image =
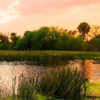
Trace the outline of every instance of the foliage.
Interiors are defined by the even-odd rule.
[[[100,51],[100,38],[95,38],[91,40],[89,46],[89,50],[94,51]]]
[[[89,34],[88,33],[90,29],[90,25],[88,23],[84,22],[82,22],[82,24],[81,22],[77,28],[80,34],[82,31],[83,40],[85,38],[85,34]]]
[[[96,35],[95,39],[96,38],[100,38],[100,34]]]
[[[20,38],[17,40],[16,45],[16,49],[19,50],[27,50],[28,44],[27,37],[23,37],[22,39]]]
[[[66,60],[81,59],[100,59],[100,52],[92,52],[78,51],[17,51],[13,50],[15,51],[5,50],[1,50],[0,53],[0,61],[27,61],[25,60],[30,61],[36,61],[51,60]]]
[[[35,81],[34,77],[26,79],[25,78],[23,75],[23,73],[20,77],[18,87],[18,93],[17,97],[20,98],[22,98],[24,100],[35,100],[35,95],[34,97],[35,91],[35,84],[37,83],[38,80],[36,80],[36,83],[35,82]]]
[[[32,49],[37,50],[41,50],[44,44],[44,37],[45,39],[47,32],[48,34],[48,29],[43,29],[45,28],[41,29],[37,31],[33,31],[33,38],[31,39],[32,43]]]
[[[74,37],[77,32],[76,30],[73,31],[71,30],[67,32],[67,34],[73,37]]]
[[[70,42],[71,37],[65,34],[62,35],[64,36],[60,36],[59,40],[55,46],[56,46],[57,50],[68,50],[69,46],[68,48],[69,44],[69,40]],[[58,46],[59,46],[59,47],[58,48]]]
[[[13,44],[11,43],[1,43],[0,46],[0,50],[13,50],[14,48]]]
[[[6,36],[1,33],[0,34],[0,43],[8,43],[8,41],[9,41],[7,36]]]
[[[71,38],[74,39],[70,36],[66,35],[66,34],[65,32],[60,30],[56,27],[42,27],[38,30],[34,31],[26,31],[27,35],[23,35],[25,36],[21,38],[23,39],[19,39],[16,44],[16,48],[19,50],[32,50],[30,49],[35,50],[70,50],[68,49],[69,41]],[[75,33],[74,30],[73,33]]]
[[[52,27],[45,27],[45,26],[40,28],[37,30],[31,31],[27,31],[25,32],[23,37],[17,36],[17,34],[13,32],[13,33],[9,34],[12,36],[10,38],[12,41],[13,42],[9,41],[9,37],[1,33],[0,34],[0,49],[3,50],[59,50],[76,51],[100,51],[100,47],[99,44],[100,38],[99,38],[100,36],[98,35],[90,41],[84,41],[83,37],[84,38],[85,38],[85,34],[89,34],[88,33],[90,29],[90,27],[88,23],[84,22],[82,23],[80,23],[80,24],[77,29],[78,29],[79,32],[82,33],[83,38],[81,37],[80,36],[75,38],[75,35],[77,31],[73,30],[74,31],[70,30],[71,31],[66,30],[56,27],[50,26]]]
[[[10,34],[12,38],[13,37],[16,37],[16,32],[15,34],[14,32]]]
[[[83,51],[84,45],[86,43],[82,40],[84,39],[82,39],[78,37],[79,38],[71,38],[68,45],[69,50],[74,51]]]
[[[25,31],[24,36],[25,36],[31,31]]]
[[[88,80],[84,78],[84,74],[83,73],[78,71],[76,67],[76,69],[66,68],[68,69],[62,68],[64,69],[60,69],[56,71],[52,71],[49,73],[45,73],[47,74],[43,75],[37,87],[39,92],[44,94],[52,96],[53,95],[55,96],[53,97],[60,98],[64,98],[70,100],[68,99],[72,100],[74,99],[79,100],[81,99],[81,95],[84,95],[85,92],[85,90],[83,94],[81,94],[83,88],[84,90],[85,88],[85,82]]]
[[[17,37],[12,37],[12,41],[15,46],[16,44],[16,43],[19,38],[19,36]]]

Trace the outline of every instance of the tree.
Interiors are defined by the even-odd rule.
[[[16,37],[16,33],[12,32],[14,33],[11,33],[11,37]]]
[[[17,41],[20,37],[21,36],[15,36],[17,37],[12,37],[12,41],[14,45],[15,45]]]
[[[13,43],[13,38],[16,37],[16,32],[15,34],[14,32],[10,34],[10,38]]]
[[[85,34],[89,34],[88,33],[90,30],[90,25],[88,23],[84,22],[80,23],[80,24],[77,28],[80,34],[81,32],[84,40],[85,37]]]
[[[31,31],[25,31],[24,36],[25,36]]]
[[[0,43],[7,43],[9,41],[7,36],[1,33],[0,34]]]
[[[66,33],[72,37],[75,37],[75,34],[78,32],[75,30],[71,30]]]

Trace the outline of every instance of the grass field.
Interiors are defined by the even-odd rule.
[[[100,52],[93,52],[79,51],[49,51],[51,50],[47,51],[12,51],[4,50],[0,50],[0,61],[18,61],[16,60],[22,61],[29,60],[27,61],[40,60],[49,59],[47,60],[53,59],[57,59],[61,60],[68,59],[68,60],[73,59],[100,59]]]

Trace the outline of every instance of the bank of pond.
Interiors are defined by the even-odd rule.
[[[98,60],[91,60],[85,59],[87,60],[71,60],[67,61],[63,60],[51,61],[38,62],[38,63],[35,61],[15,61],[11,62],[3,61],[0,62],[0,94],[1,100],[45,100],[90,100],[94,98],[98,100],[100,95],[99,91],[100,83],[100,61]]]
[[[50,60],[66,60],[81,59],[98,59],[96,60],[100,59],[100,52],[93,52],[79,51],[51,51],[53,50],[49,51],[51,50],[47,51],[49,50],[45,51],[32,51],[34,50],[26,51],[14,51],[4,50],[0,50],[0,61],[35,61]]]
[[[86,89],[85,84],[88,80],[89,79],[85,78],[83,72],[78,71],[77,68],[73,69],[69,68],[65,69],[67,68],[60,68],[62,69],[58,69],[54,71],[48,72],[50,73],[46,73],[39,79],[38,77],[34,78],[36,77],[31,77],[25,78],[23,74],[19,77],[19,81],[18,85],[17,94],[16,93],[15,84],[16,86],[16,77],[14,77],[12,83],[13,83],[12,90],[12,95],[13,99],[18,98],[16,99],[25,100],[36,100],[38,99],[38,95],[36,94],[47,95],[42,97],[45,98],[46,98],[46,97],[52,100],[55,99],[55,100],[58,99],[76,100],[80,100],[84,97],[86,93]],[[8,93],[4,94],[4,96],[7,95],[5,96],[9,95],[9,93],[7,94]]]

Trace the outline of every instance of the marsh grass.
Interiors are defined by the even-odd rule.
[[[51,59],[56,60],[66,60],[81,59],[100,59],[100,52],[92,52],[78,51],[49,51],[51,50],[47,51],[6,51],[2,50],[1,52],[0,50],[0,61],[26,61],[24,60],[31,61],[35,60],[37,61],[46,60],[44,59],[53,60]]]
[[[86,90],[85,83],[87,80],[88,79],[84,78],[84,74],[82,72],[78,71],[77,72],[77,68],[75,69],[67,68],[69,69],[62,68],[64,69],[60,69],[56,71],[52,71],[43,75],[39,83],[38,82],[37,90],[41,93],[45,95],[54,96],[56,98],[61,98],[69,100],[79,100],[83,97],[81,96],[84,96],[86,91],[84,90]]]
[[[43,75],[38,82],[38,78],[31,77],[25,78],[22,73],[21,77],[20,75],[18,86],[18,93],[15,97],[14,95],[13,98],[14,100],[17,96],[17,100],[19,97],[19,100],[47,100],[45,99],[38,99],[41,98],[48,98],[52,100],[59,100],[57,99],[62,100],[66,99],[69,100],[78,100],[82,99],[83,96],[85,96],[85,82],[88,80],[84,78],[84,74],[76,69],[66,68],[68,69],[62,68],[64,69],[58,69],[54,71],[52,71]],[[15,93],[14,90],[13,92]]]
[[[19,94],[15,95],[15,88],[12,96],[6,95],[6,97],[4,97],[0,98],[0,100],[67,100],[90,100],[94,98],[95,100],[99,100],[100,98],[99,96],[100,92],[100,88],[99,90],[100,84],[100,83],[87,83],[87,79],[84,78],[84,73],[78,72],[77,67],[76,69],[72,69],[68,68],[69,69],[62,68],[64,69],[57,69],[56,71],[52,71],[48,73],[46,73],[42,76],[40,81],[37,81],[39,80],[33,77],[29,77],[27,78],[22,74],[19,78],[18,89],[18,93]],[[13,78],[14,84],[15,85],[16,78]],[[97,94],[98,95],[93,95],[93,94]]]
[[[23,75],[24,74],[22,74],[19,79],[18,90],[17,98],[18,96],[18,98],[22,98],[22,100],[35,100],[36,89],[36,85],[38,81],[38,80],[36,77],[36,81],[34,77],[30,78],[28,76],[27,80]]]

